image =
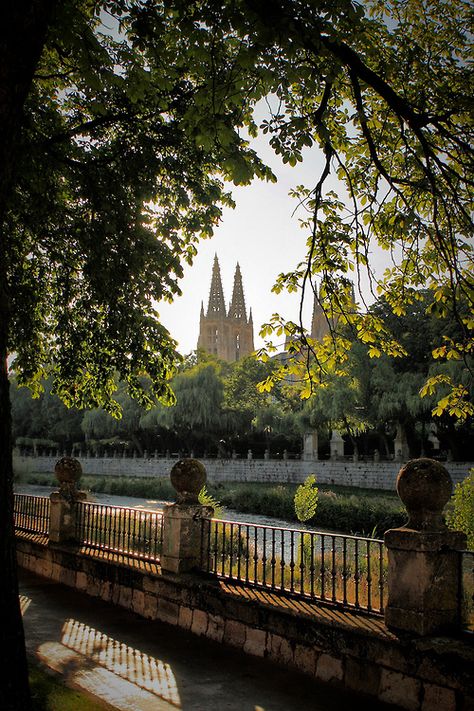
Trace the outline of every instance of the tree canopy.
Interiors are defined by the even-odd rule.
[[[433,290],[432,310],[438,314],[454,313],[462,327],[457,339],[440,340],[437,356],[468,360],[472,347],[472,183],[470,33],[471,3],[460,1],[371,0],[367,3],[282,0],[124,2],[67,1],[54,6],[46,42],[26,103],[15,158],[15,179],[2,226],[10,240],[7,257],[11,307],[10,351],[15,352],[18,378],[35,386],[49,369],[54,372],[55,389],[68,404],[113,406],[114,372],[145,402],[172,397],[166,383],[176,358],[173,340],[160,324],[155,303],[178,293],[183,259],[192,261],[197,238],[211,235],[230,196],[224,183],[247,184],[255,177],[274,179],[248,142],[261,131],[284,162],[292,165],[304,159],[306,148],[318,147],[322,168],[315,168],[314,184],[294,188],[308,240],[307,260],[279,278],[275,288],[310,290],[316,277],[322,282],[319,297],[331,322],[348,323],[373,354],[404,354],[384,318],[355,307],[349,296],[348,277],[352,274],[361,292],[383,293],[394,314],[403,314],[423,285]],[[286,328],[294,337],[295,350],[309,347],[314,356],[307,376],[317,380],[343,367],[348,343],[336,327],[325,343],[312,342],[302,330],[277,316],[263,333]],[[387,251],[386,273],[374,274],[370,254],[374,244]],[[338,176],[342,190],[337,196],[325,186],[331,173]],[[141,371],[151,374],[151,391],[143,393],[137,376]],[[269,110],[258,126],[255,109],[265,99]],[[453,382],[459,401],[467,394],[461,384]],[[456,414],[473,414],[467,402]]]
[[[293,337],[293,348],[307,364],[309,381],[345,371],[350,345],[341,327],[349,325],[373,355],[404,353],[382,317],[353,306],[348,274],[362,286],[364,269],[370,289],[384,295],[394,313],[403,314],[422,285],[433,291],[432,313],[455,315],[461,330],[459,338],[446,337],[434,351],[438,358],[461,362],[464,378],[472,375],[472,135],[471,4],[466,0],[308,0],[16,0],[3,9],[0,48],[0,386],[2,491],[0,498],[5,578],[1,600],[2,630],[18,650],[16,589],[14,580],[10,437],[7,355],[14,353],[17,378],[37,391],[45,374],[53,376],[53,390],[69,405],[103,407],[118,414],[116,373],[143,404],[173,400],[168,381],[176,362],[175,343],[160,323],[155,302],[176,294],[184,260],[192,261],[198,237],[211,235],[220,218],[222,206],[232,204],[226,183],[247,184],[254,178],[275,179],[248,142],[261,130],[283,161],[292,165],[304,159],[305,149],[317,147],[324,158],[312,185],[295,187],[294,194],[302,210],[308,248],[306,261],[280,277],[275,288],[309,292],[317,275],[322,283],[318,295],[335,329],[323,343],[311,342],[301,327],[276,316],[263,333],[286,329]],[[468,387],[451,372],[436,373],[426,386],[428,394],[441,385],[450,389],[437,406],[461,418],[474,414]],[[27,698],[8,696],[25,666],[13,652],[8,661],[4,708],[28,708]],[[372,245],[385,249],[391,263],[383,275],[372,272]],[[332,172],[343,184],[342,194],[333,194],[326,185]],[[268,101],[268,115],[258,126],[254,111],[261,101]],[[139,376],[150,375],[146,390]]]

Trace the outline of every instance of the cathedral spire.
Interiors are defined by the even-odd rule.
[[[242,282],[242,278],[239,264],[237,262],[235,273],[232,299],[229,310],[229,317],[240,320],[246,323],[247,321],[245,301]]]
[[[219,263],[216,253],[214,260],[208,306],[207,316],[219,316],[226,317],[226,311],[224,298]]]
[[[202,349],[228,362],[234,362],[251,354],[254,350],[252,312],[247,322],[246,310],[242,280],[239,263],[235,271],[233,293],[228,312],[226,313],[219,263],[216,254],[214,261],[207,314],[201,309],[199,335],[197,348]]]
[[[328,320],[321,305],[320,298],[317,285],[315,283],[314,288],[314,293],[313,310],[311,328],[311,337],[317,341],[322,341],[323,337],[328,334],[330,329]]]

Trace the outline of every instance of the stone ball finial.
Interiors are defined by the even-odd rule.
[[[75,484],[82,477],[82,468],[80,462],[76,459],[68,456],[64,456],[56,462],[55,469],[55,475],[61,485],[64,484]]]
[[[396,482],[398,495],[407,509],[409,519],[406,527],[416,530],[433,531],[446,530],[446,525],[443,518],[443,510],[452,493],[452,480],[446,468],[437,461],[427,458],[421,458],[408,461],[400,470]]]
[[[177,493],[177,503],[195,504],[198,503],[198,496],[207,479],[205,466],[199,461],[191,458],[186,458],[178,461],[172,468],[170,475],[171,482]]]

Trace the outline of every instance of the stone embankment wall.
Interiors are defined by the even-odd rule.
[[[231,481],[239,482],[302,483],[309,474],[315,474],[319,483],[394,491],[397,474],[401,466],[400,462],[351,462],[346,460],[334,461],[275,460],[203,459],[202,461],[206,468],[208,481],[213,482]],[[85,475],[145,477],[163,477],[168,476],[177,459],[155,458],[126,458],[78,457]],[[41,457],[23,456],[16,454],[14,458],[14,470],[17,475],[23,477],[36,473],[53,473],[58,456]],[[468,474],[474,463],[448,462],[444,464],[450,474],[454,484],[462,481]]]
[[[73,546],[50,545],[17,537],[18,564],[31,571],[127,609],[152,620],[159,620],[239,649],[245,653],[269,659],[279,664],[294,668],[318,680],[359,692],[409,711],[472,711],[474,702],[474,650],[460,638],[419,638],[408,633],[399,637],[387,630],[380,618],[356,616],[333,609],[313,606],[290,599],[283,605],[276,595],[247,589],[244,596],[235,589],[193,574],[176,575],[141,569],[128,567],[117,562],[85,554]]]

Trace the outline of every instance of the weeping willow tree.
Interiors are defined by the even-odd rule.
[[[168,407],[158,405],[140,418],[140,426],[145,429],[152,429],[158,426],[164,427],[173,432],[191,449],[199,438],[208,436],[222,431],[224,418],[222,409],[224,397],[224,387],[222,379],[219,375],[217,365],[205,363],[197,365],[178,374],[172,381],[172,386],[176,400],[173,406]]]

